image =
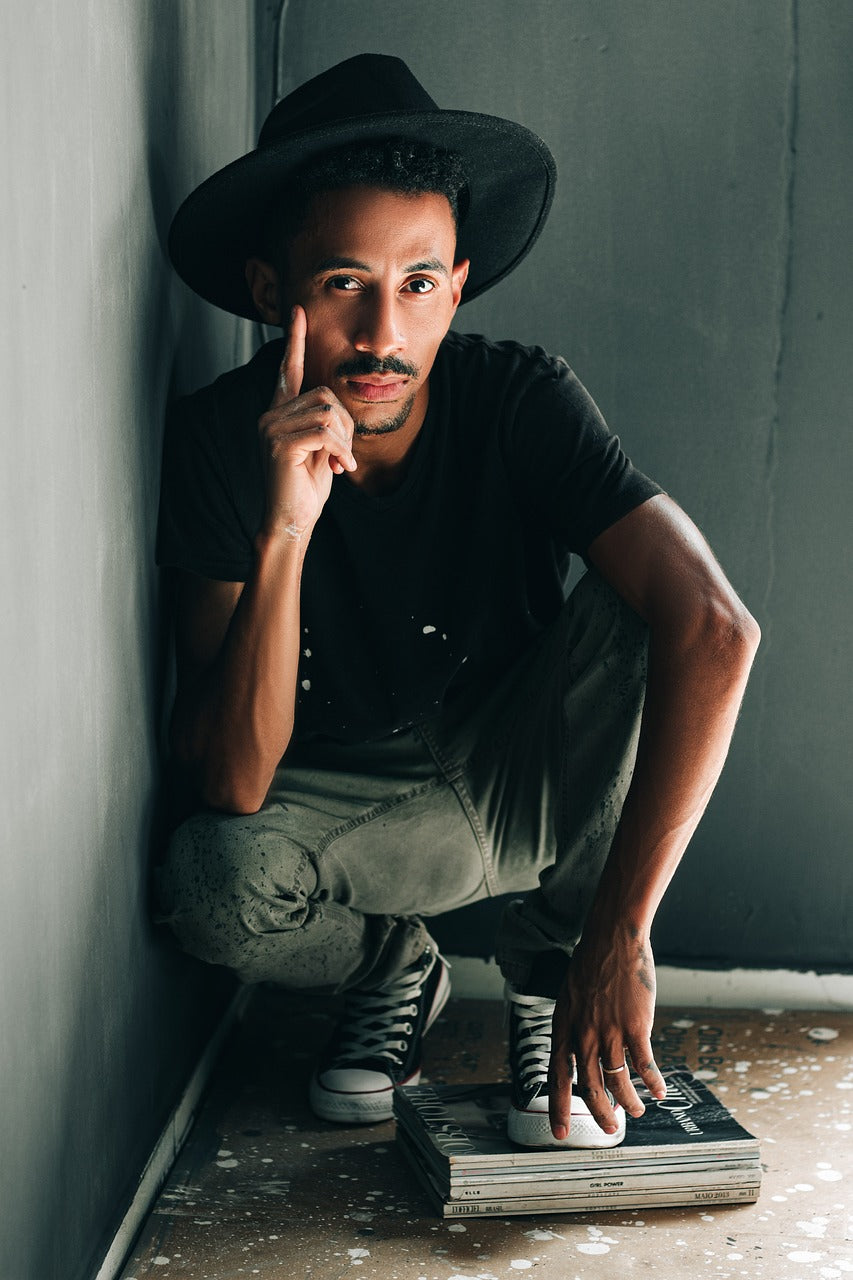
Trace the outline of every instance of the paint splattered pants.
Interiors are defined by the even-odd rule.
[[[317,745],[300,749],[298,759],[278,769],[263,809],[249,817],[202,811],[175,831],[160,877],[161,920],[170,924],[185,950],[204,960],[228,966],[245,982],[271,980],[292,988],[327,990],[378,986],[416,959],[430,940],[422,919],[494,894],[525,892],[504,913],[495,948],[504,976],[522,991],[541,988],[534,964],[551,955],[565,963],[578,937],[615,829],[633,767],[645,685],[646,629],[639,619],[594,572],[583,577],[556,621],[485,701],[466,713],[457,710],[387,739],[361,746]]]

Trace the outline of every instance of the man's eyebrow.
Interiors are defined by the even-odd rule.
[[[318,275],[331,270],[358,270],[369,272],[370,268],[368,264],[363,263],[353,259],[341,256],[331,256],[316,264],[314,268],[314,274]]]
[[[356,270],[371,273],[371,268],[368,264],[343,256],[334,255],[326,258],[315,265],[313,274],[317,276],[333,270]],[[438,258],[429,258],[411,264],[404,268],[404,274],[412,274],[424,271],[435,271],[449,278],[448,268]]]
[[[435,258],[431,258],[410,265],[405,269],[405,274],[411,274],[423,271],[434,271],[442,274],[446,277],[450,277],[446,266],[439,260]]]

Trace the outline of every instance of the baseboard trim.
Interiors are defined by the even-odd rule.
[[[242,1013],[251,995],[251,987],[243,987],[237,991],[205,1048],[181,1097],[168,1120],[141,1176],[137,1191],[93,1280],[116,1280],[125,1264],[139,1232],[155,1202],[192,1127],[199,1105],[224,1042],[234,1023]]]
[[[657,1003],[661,1006],[687,1006],[691,1008],[730,1008],[853,1011],[853,974],[819,974],[813,971],[731,969],[723,971],[661,965],[657,969]],[[476,958],[451,956],[453,994],[462,997],[488,999],[503,998],[503,980],[494,962]]]

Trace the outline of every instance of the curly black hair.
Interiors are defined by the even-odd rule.
[[[464,219],[468,201],[467,178],[461,157],[455,152],[435,147],[427,143],[401,137],[390,138],[337,148],[323,153],[290,175],[287,187],[270,205],[264,218],[260,249],[261,255],[280,269],[285,263],[288,244],[304,225],[311,201],[319,194],[355,186],[369,186],[405,195],[440,194],[448,199],[457,230]]]

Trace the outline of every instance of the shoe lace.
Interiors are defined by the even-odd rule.
[[[515,1019],[515,1069],[519,1083],[527,1090],[543,1085],[547,1086],[552,1034],[552,1019],[555,1007],[555,1001],[542,997],[525,995],[508,991],[508,1014]]]
[[[411,972],[405,972],[381,990],[367,992],[355,990],[349,992],[335,1053],[335,1062],[381,1057],[400,1065],[408,1047],[408,1039],[394,1038],[400,1036],[411,1037],[415,1026],[408,1019],[417,1017],[423,986],[429,971],[420,967]]]

